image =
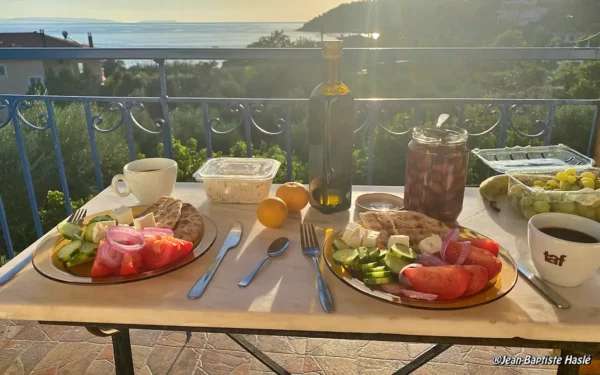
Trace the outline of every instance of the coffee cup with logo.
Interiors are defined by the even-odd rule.
[[[600,268],[600,223],[577,215],[558,213],[545,213],[533,216],[528,222],[528,241],[533,263],[541,278],[553,284],[564,287],[575,287],[580,285]]]
[[[132,193],[142,205],[147,205],[152,204],[162,196],[170,196],[174,189],[177,177],[178,165],[174,160],[163,158],[150,158],[146,159],[142,159],[131,162],[124,166],[123,170],[123,174],[116,175],[112,180],[112,187],[116,194],[123,198]],[[125,190],[121,191],[117,185],[119,181],[125,182]]]

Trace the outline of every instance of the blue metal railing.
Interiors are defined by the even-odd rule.
[[[37,235],[42,236],[42,226],[27,154],[21,129],[22,125],[38,131],[50,130],[58,171],[58,176],[64,196],[66,213],[71,213],[71,204],[53,105],[56,101],[82,103],[92,155],[96,184],[100,192],[104,188],[101,162],[96,141],[97,134],[110,133],[124,126],[129,159],[133,161],[136,157],[134,145],[134,129],[160,137],[166,157],[173,157],[172,130],[169,108],[170,104],[192,104],[202,106],[202,121],[208,157],[212,157],[212,134],[229,134],[239,129],[243,131],[248,156],[252,156],[252,130],[268,136],[284,136],[288,181],[292,177],[291,111],[294,106],[307,106],[309,99],[168,97],[166,81],[166,59],[210,60],[293,59],[320,59],[320,50],[314,49],[61,49],[10,49],[0,49],[0,60],[29,60],[152,59],[158,64],[160,97],[100,97],[17,95],[0,95],[0,130],[11,124],[13,128]],[[403,98],[399,99],[357,99],[357,109],[365,119],[353,133],[367,132],[367,183],[372,185],[376,132],[384,132],[393,136],[405,136],[415,126],[422,122],[424,105],[451,106],[456,109],[456,124],[470,130],[470,135],[475,137],[497,132],[499,147],[504,147],[509,130],[527,139],[540,138],[546,144],[550,144],[556,110],[560,106],[590,106],[595,109],[587,155],[593,155],[600,118],[600,100],[526,99]],[[344,58],[363,62],[437,59],[442,58],[465,59],[581,60],[600,60],[600,48],[484,48],[398,49],[344,49]],[[545,117],[534,122],[540,131],[531,134],[523,132],[514,124],[514,116],[525,116],[527,106],[544,106],[547,110]],[[256,122],[255,115],[259,108],[265,105],[284,106],[283,116],[275,120],[275,131],[270,131]],[[224,105],[241,115],[237,125],[225,131],[217,129],[222,120],[211,116],[210,105]],[[495,124],[482,130],[476,130],[475,121],[466,117],[466,106],[485,105],[489,115],[496,116]],[[157,130],[146,129],[135,117],[146,109],[142,103],[155,103],[159,105],[163,116],[154,120]],[[412,117],[405,117],[403,131],[393,130],[385,126],[383,119],[390,108],[399,105],[403,107],[403,113],[411,113]],[[45,112],[37,118],[44,125],[36,125],[26,119],[24,114],[34,101],[44,102]],[[0,198],[0,225],[10,258],[14,254],[5,211]],[[117,121],[109,127],[100,127],[105,121],[103,117],[93,113],[97,103],[104,103],[107,112],[117,114]],[[1,118],[2,109],[9,114]]]

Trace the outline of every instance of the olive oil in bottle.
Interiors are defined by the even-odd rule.
[[[342,53],[342,41],[324,41],[323,46],[323,82],[314,89],[310,97],[308,125],[309,147],[309,203],[323,213],[332,213],[347,210],[351,205],[353,150],[353,131],[355,127],[355,116],[354,99],[348,87],[343,84],[340,79],[340,73]]]

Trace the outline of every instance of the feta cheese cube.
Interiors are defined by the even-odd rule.
[[[388,248],[390,248],[395,244],[403,245],[407,247],[409,247],[409,236],[401,235],[391,235],[388,241]]]
[[[353,236],[361,229],[360,225],[354,222],[352,222],[348,224],[347,225],[342,236],[342,241],[344,241],[348,245],[350,241]]]
[[[433,254],[438,252],[441,251],[442,243],[443,243],[442,238],[438,235],[433,235],[431,236],[426,238],[421,241],[418,246],[420,251],[423,252]]]
[[[93,229],[92,234],[92,241],[95,243],[99,243],[100,241],[105,239],[106,233],[108,229],[108,228],[116,226],[117,224],[115,220],[114,220],[109,221],[97,222]]]
[[[362,228],[359,228],[350,239],[347,243],[350,248],[356,248],[360,247],[362,243],[362,239],[366,234],[366,230]]]
[[[148,227],[155,227],[156,225],[155,218],[153,213],[151,213],[139,218],[134,218],[133,220],[134,224],[134,228],[138,230],[141,230]]]
[[[133,224],[133,214],[131,208],[124,206],[121,207],[113,211],[113,215],[111,215],[111,216],[115,217],[117,222],[120,224],[125,224],[129,225]]]
[[[365,237],[363,237],[362,242],[362,246],[367,247],[375,247],[377,246],[378,238],[380,234],[380,232],[369,230],[368,230]]]

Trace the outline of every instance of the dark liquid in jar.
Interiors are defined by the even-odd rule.
[[[466,181],[466,177],[469,153],[467,144],[451,145],[433,145],[421,144],[413,140],[409,145],[406,172],[404,199],[406,209],[423,213],[433,218],[446,222],[451,222],[456,220],[462,210]]]

